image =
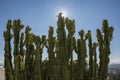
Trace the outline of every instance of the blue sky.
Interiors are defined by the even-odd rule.
[[[113,41],[111,43],[111,53],[110,57],[111,59],[111,63],[120,63],[120,42],[120,0],[0,0],[0,47],[0,63],[3,62],[4,52],[4,46],[3,31],[5,30],[6,24],[8,19],[14,20],[15,19],[21,19],[23,24],[26,26],[28,25],[32,28],[32,32],[38,35],[42,35],[43,34],[47,35],[49,26],[54,26],[56,30],[56,26],[57,16],[60,10],[64,11],[68,14],[66,15],[72,19],[75,19],[76,23],[76,32],[75,36],[78,37],[78,36],[77,32],[82,29],[83,29],[86,31],[90,29],[91,30],[92,30],[93,35],[93,39],[95,42],[96,30],[97,28],[101,28],[103,19],[107,19],[109,21],[109,25],[114,27],[115,31],[114,29]]]

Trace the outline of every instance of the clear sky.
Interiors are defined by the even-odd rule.
[[[57,16],[58,14],[61,10],[66,12],[68,17],[72,18],[70,19],[75,19],[76,23],[76,32],[75,36],[78,37],[78,36],[77,32],[82,29],[83,29],[86,31],[90,29],[91,30],[92,30],[93,35],[93,39],[95,42],[96,30],[97,28],[101,28],[103,19],[107,19],[109,21],[109,25],[114,27],[115,31],[114,29],[113,41],[111,43],[111,53],[110,57],[111,59],[111,63],[120,63],[120,0],[0,0],[0,63],[3,62],[4,52],[4,46],[3,31],[5,30],[6,24],[8,19],[14,20],[15,19],[21,19],[23,24],[26,26],[28,25],[32,28],[32,32],[38,35],[42,35],[43,34],[47,35],[49,26],[54,26],[56,30],[56,26]]]

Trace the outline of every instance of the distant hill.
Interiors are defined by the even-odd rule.
[[[109,72],[108,70],[110,80],[120,80],[120,64],[110,64],[109,67]]]
[[[0,67],[3,67],[5,65],[2,63],[0,63]]]
[[[109,66],[109,70],[120,70],[120,64],[110,64]]]
[[[120,64],[110,64],[109,67],[109,72],[108,70],[109,74],[116,74],[120,73]]]

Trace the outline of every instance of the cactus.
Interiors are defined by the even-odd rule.
[[[24,44],[25,46],[24,41],[24,33],[22,31],[20,39],[20,69],[23,70],[25,69],[25,64],[24,59],[25,55]],[[22,74],[24,74],[23,72]]]
[[[88,37],[86,36],[88,35],[84,35],[84,30],[83,30],[79,31],[79,33],[80,39],[77,39],[77,47],[76,45],[76,41],[74,38],[74,45],[75,43],[74,47],[75,51],[77,54],[78,60],[77,71],[74,79],[77,80],[85,80],[86,79],[85,75],[86,77],[86,62],[87,64],[86,60],[87,54],[86,45],[86,41]]]
[[[43,49],[46,43],[46,36],[44,35],[42,35],[41,39],[39,36],[35,36],[34,34],[34,40],[33,38],[36,48],[34,55],[35,53],[35,78],[33,79],[38,80],[42,80],[42,73],[41,75],[42,69],[41,67],[42,63],[42,57]]]
[[[99,76],[99,80],[106,80],[108,75],[108,66],[109,62],[110,48],[110,42],[112,39],[113,32],[114,28],[113,27],[109,27],[107,20],[103,20],[103,23],[102,32],[98,29],[97,30],[97,36],[96,34],[99,45],[99,47],[100,57],[99,55],[100,59],[100,63],[98,75]],[[103,34],[101,33],[103,32]]]
[[[53,37],[53,34],[54,30],[52,26],[50,26],[49,29],[49,31],[47,43],[46,45],[48,54],[49,62],[49,70],[48,74],[49,80],[55,80],[57,78],[54,73],[55,73],[54,70],[55,72],[54,66],[56,66],[55,63],[55,50],[54,52],[55,44],[55,37]]]
[[[22,31],[20,39],[20,55],[24,57],[25,53],[25,51],[23,47],[24,47],[24,33]]]
[[[89,29],[88,34],[89,38],[88,36],[88,41],[89,53],[89,78],[90,80],[94,80],[94,65],[93,61],[94,63],[93,57],[92,44],[92,40],[91,31]]]
[[[94,80],[98,80],[98,69],[97,58],[97,54],[96,49],[98,45],[99,44],[95,42],[94,41],[92,50],[94,59],[93,63],[94,69],[94,75],[93,73],[94,77]]]
[[[3,35],[4,33],[3,37],[4,35],[5,45],[4,52],[5,50],[4,55],[4,61],[5,75],[5,80],[14,80],[13,69],[12,62],[11,49],[11,39],[12,37],[10,28],[12,27],[12,21],[10,20],[8,20],[6,28],[6,31],[4,31]]]
[[[20,70],[19,65],[19,59],[18,59],[20,54],[19,47],[19,45],[20,33],[21,29],[25,26],[22,25],[20,20],[18,19],[19,20],[14,20],[12,30],[13,28],[14,38],[14,53],[13,51],[14,59],[14,79],[16,80],[20,80],[19,74]]]
[[[20,73],[19,71],[20,80],[25,80],[25,62],[24,61],[25,51],[23,47],[24,47],[24,33],[22,31],[20,39],[20,52],[19,59],[19,63]]]
[[[56,38],[55,45],[56,43],[55,48],[55,56],[56,54],[55,58],[56,62],[55,60],[56,67],[55,65],[55,73],[57,78],[55,79],[57,80],[61,80],[60,73],[60,54],[59,49],[60,51],[59,47],[60,49],[59,44],[59,40],[57,39]]]
[[[59,75],[60,78],[58,79],[63,80],[69,80],[69,76],[68,63],[68,57],[66,51],[66,38],[65,25],[65,21],[63,15],[62,17],[62,13],[61,12],[58,16],[57,27],[57,33],[58,47],[58,53],[57,53],[59,61],[60,69],[60,74],[59,72],[60,76]]]
[[[103,39],[103,35],[101,33],[100,29],[97,29],[97,36],[96,34],[99,45],[99,57],[100,59],[99,66],[100,64],[99,68],[98,73],[99,80],[102,80],[102,75],[103,71],[102,73],[103,70],[102,69],[103,67],[102,66],[104,62],[103,63],[104,58],[102,57],[104,57],[103,53],[104,55],[103,50],[103,42],[104,44]]]
[[[40,71],[36,69],[36,64],[38,64],[37,68],[38,66],[39,68],[39,63],[35,63],[38,62],[38,57],[40,56],[36,56],[40,54],[38,51],[39,51],[38,46],[40,44],[35,45],[33,44],[36,44],[36,40],[37,40],[34,34],[30,32],[31,30],[32,29],[28,26],[27,26],[25,31],[26,35],[25,41],[26,49],[25,65],[25,70],[26,80],[37,80],[41,79],[40,75],[39,77],[37,73],[39,73],[36,71]],[[35,49],[36,46],[37,49]],[[38,41],[37,42],[38,44]]]
[[[41,69],[40,65],[41,55],[41,40],[39,36],[34,36],[34,42],[36,46],[35,55],[35,76],[34,80],[42,80],[41,75]]]
[[[70,58],[70,80],[73,80],[73,63],[72,65],[73,61],[73,45],[72,47],[73,42],[72,39],[73,41],[73,36],[75,32],[75,21],[73,20],[68,19],[70,18],[66,18],[65,20],[67,31],[68,29],[68,34],[66,42],[66,52],[67,56],[68,60],[67,58],[68,62],[67,60],[68,63]]]
[[[30,68],[32,67],[28,65],[30,65],[30,57],[31,53],[30,55],[31,49],[33,50],[34,49],[33,45],[30,45],[30,36],[31,32],[30,34],[31,28],[28,26],[27,25],[25,32],[25,41],[26,51],[25,64],[25,72],[26,80],[30,80],[31,73]]]
[[[31,29],[28,25],[25,30],[25,37],[23,31],[21,34],[21,30],[22,30],[24,26],[22,25],[20,20],[14,20],[13,25],[11,20],[8,20],[7,26],[6,27],[6,31],[4,31],[4,36],[5,44],[4,53],[5,59],[4,57],[5,76],[5,80],[107,80],[108,73],[108,69],[110,50],[110,42],[112,39],[112,37],[114,29],[113,27],[109,27],[107,20],[103,21],[102,33],[100,29],[97,29],[97,33],[96,37],[98,42],[96,42],[92,43],[92,35],[90,30],[89,30],[86,35],[83,29],[78,32],[80,38],[78,38],[78,39],[74,37],[75,31],[75,20],[71,20],[68,18],[64,19],[61,12],[58,16],[57,27],[57,36],[55,37],[53,36],[54,32],[54,27],[50,26],[47,40],[45,34],[40,37],[30,32],[32,30]],[[14,66],[13,68],[12,62],[11,47],[11,43],[10,43],[12,38],[11,29],[13,30],[14,44],[13,57],[14,55]],[[42,55],[45,47],[47,48],[48,58],[49,59],[42,60]],[[97,53],[96,49],[98,45],[99,49],[99,55],[100,61],[98,67],[97,60]],[[88,68],[86,59],[87,57],[87,47],[89,51],[89,68]],[[73,60],[73,52],[74,50],[77,55],[77,60]],[[87,46],[86,40],[88,40],[88,47]],[[66,35],[66,31],[67,29],[67,33]]]

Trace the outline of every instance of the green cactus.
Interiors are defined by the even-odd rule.
[[[10,30],[12,26],[12,21],[10,20],[8,20],[6,28],[6,31],[4,31],[3,35],[4,33],[3,37],[4,35],[5,45],[4,52],[5,50],[4,55],[4,61],[5,75],[5,80],[14,80],[13,70],[12,61],[11,47],[11,38],[12,40],[11,30]]]
[[[75,32],[75,21],[73,20],[68,19],[70,18],[66,18],[65,20],[67,31],[68,29],[68,35],[66,41],[66,51],[67,57],[67,61],[68,63],[70,58],[70,80],[73,80],[73,63],[72,65],[73,61],[73,45],[72,47],[73,43],[72,39],[73,41],[73,36]]]
[[[92,40],[91,31],[89,29],[88,34],[89,38],[88,36],[88,41],[89,53],[89,78],[90,80],[94,80],[94,62],[93,57],[92,44]]]
[[[94,59],[93,63],[94,69],[94,80],[98,80],[98,69],[97,58],[97,54],[96,49],[98,45],[99,44],[95,42],[94,41],[92,50]]]
[[[33,45],[30,45],[30,36],[31,32],[30,34],[31,29],[28,25],[25,30],[25,41],[26,51],[25,64],[25,72],[26,80],[30,80],[31,73],[31,69],[30,71],[31,66],[29,66],[30,64],[30,57],[31,53],[30,53],[32,48],[33,51],[34,47]]]
[[[19,76],[20,80],[25,80],[25,64],[24,59],[25,55],[25,51],[23,47],[24,47],[24,33],[22,31],[20,39],[20,49],[19,62],[19,66],[20,70],[19,74],[20,78]]]
[[[42,55],[41,50],[41,40],[39,36],[34,36],[34,42],[36,46],[35,55],[35,78],[33,79],[38,80],[42,80],[41,75],[41,65],[40,67],[41,62],[40,64],[41,58],[41,53]]]
[[[46,43],[46,36],[44,35],[43,34],[41,38],[38,36],[34,35],[33,39],[34,38],[33,40],[36,47],[34,54],[35,54],[35,59],[34,66],[35,64],[34,70],[35,76],[34,74],[34,79],[37,80],[42,80],[42,76],[41,71],[42,73],[42,66],[41,68],[42,62],[42,57],[43,49]]]
[[[36,76],[35,67],[35,60],[34,56],[35,52],[35,48],[33,44],[29,44],[29,57],[27,65],[28,65],[27,70],[26,72],[30,72],[26,74],[26,76],[27,80],[35,80]]]
[[[19,74],[20,70],[19,65],[19,59],[18,59],[20,54],[19,47],[20,33],[21,29],[25,26],[22,25],[20,20],[18,19],[19,20],[14,20],[12,30],[13,28],[14,40],[14,53],[13,51],[14,59],[14,79],[16,80],[20,80]]]
[[[57,27],[57,35],[58,47],[58,51],[57,55],[58,55],[60,70],[59,68],[60,72],[59,75],[60,73],[59,79],[62,80],[69,80],[69,76],[68,63],[68,57],[66,51],[66,38],[65,25],[65,20],[63,16],[62,17],[62,13],[61,12],[58,16]]]
[[[59,49],[60,51],[59,47],[60,49],[59,45],[59,41],[60,40],[56,39],[55,44],[55,56],[56,54],[55,58],[56,62],[55,60],[56,67],[55,65],[55,73],[57,78],[56,79],[56,80],[60,80],[61,79],[60,75],[61,77],[60,72],[60,54]]]
[[[103,67],[102,66],[104,62],[103,60],[104,60],[103,56],[104,57],[103,53],[104,55],[103,50],[103,45],[104,47],[103,42],[104,44],[103,40],[103,36],[100,30],[101,29],[97,29],[97,36],[96,34],[98,42],[99,46],[98,44],[99,48],[99,56],[100,60],[99,65],[100,65],[99,67],[98,74],[99,80],[102,80],[102,75],[103,71],[102,69]]]
[[[58,16],[57,27],[57,36],[55,37],[53,36],[54,32],[54,28],[50,25],[49,30],[48,36],[47,40],[45,34],[40,37],[30,32],[32,30],[31,29],[28,25],[25,30],[25,37],[23,32],[22,34],[21,31],[22,30],[24,26],[22,25],[20,20],[14,20],[13,25],[11,20],[8,20],[7,26],[6,27],[6,31],[4,31],[4,36],[5,44],[4,53],[5,59],[4,57],[5,76],[5,80],[107,80],[108,73],[108,69],[110,50],[110,42],[112,39],[112,37],[114,29],[113,27],[109,27],[107,20],[103,21],[102,33],[100,29],[97,29],[97,33],[96,37],[98,42],[96,43],[95,41],[92,45],[92,35],[90,30],[89,30],[86,35],[83,29],[78,32],[80,37],[81,38],[76,39],[74,36],[75,32],[75,20],[71,20],[68,18],[64,19],[61,12]],[[12,63],[11,46],[10,42],[11,42],[12,37],[11,33],[11,29],[13,30],[14,44],[13,57],[14,55],[14,69]],[[47,48],[48,58],[49,59],[42,60],[42,55],[45,47]],[[89,56],[89,66],[87,66],[87,60],[86,62],[87,54],[87,45],[86,40],[88,40]],[[100,61],[98,67],[97,60],[97,53],[96,49],[98,45],[99,49],[99,55]],[[77,55],[77,60],[73,60],[73,55],[74,51]]]
[[[75,45],[73,46],[75,50],[76,54],[77,52],[78,62],[77,60],[78,64],[77,67],[77,71],[74,79],[77,80],[85,80],[86,78],[86,65],[87,67],[86,63],[87,64],[86,60],[87,54],[86,45],[86,41],[88,37],[87,36],[89,35],[84,35],[84,30],[83,30],[79,31],[79,33],[80,39],[77,39],[77,45],[76,42],[75,37],[74,39],[74,43]]]
[[[109,57],[110,53],[110,42],[112,39],[112,37],[114,29],[113,27],[109,27],[107,20],[103,20],[103,23],[102,32],[98,29],[97,30],[97,39],[99,44],[99,48],[100,56],[99,55],[100,59],[100,63],[98,75],[99,76],[99,80],[107,80],[108,72]],[[103,32],[103,34],[101,33]]]
[[[25,55],[24,44],[25,46],[24,41],[24,33],[22,31],[20,39],[20,69],[23,70],[24,70],[25,63],[24,60]],[[23,72],[23,74],[24,74],[24,73]]]
[[[55,44],[55,37],[53,37],[54,28],[51,26],[49,27],[49,31],[47,43],[46,45],[48,54],[49,64],[49,69],[48,74],[49,80],[54,80],[58,77],[55,76],[55,71],[54,66],[56,66],[55,63],[55,50],[54,52]]]
[[[20,39],[20,55],[24,57],[25,53],[25,52],[24,48],[23,48],[25,44],[24,43],[24,33],[22,31]]]

